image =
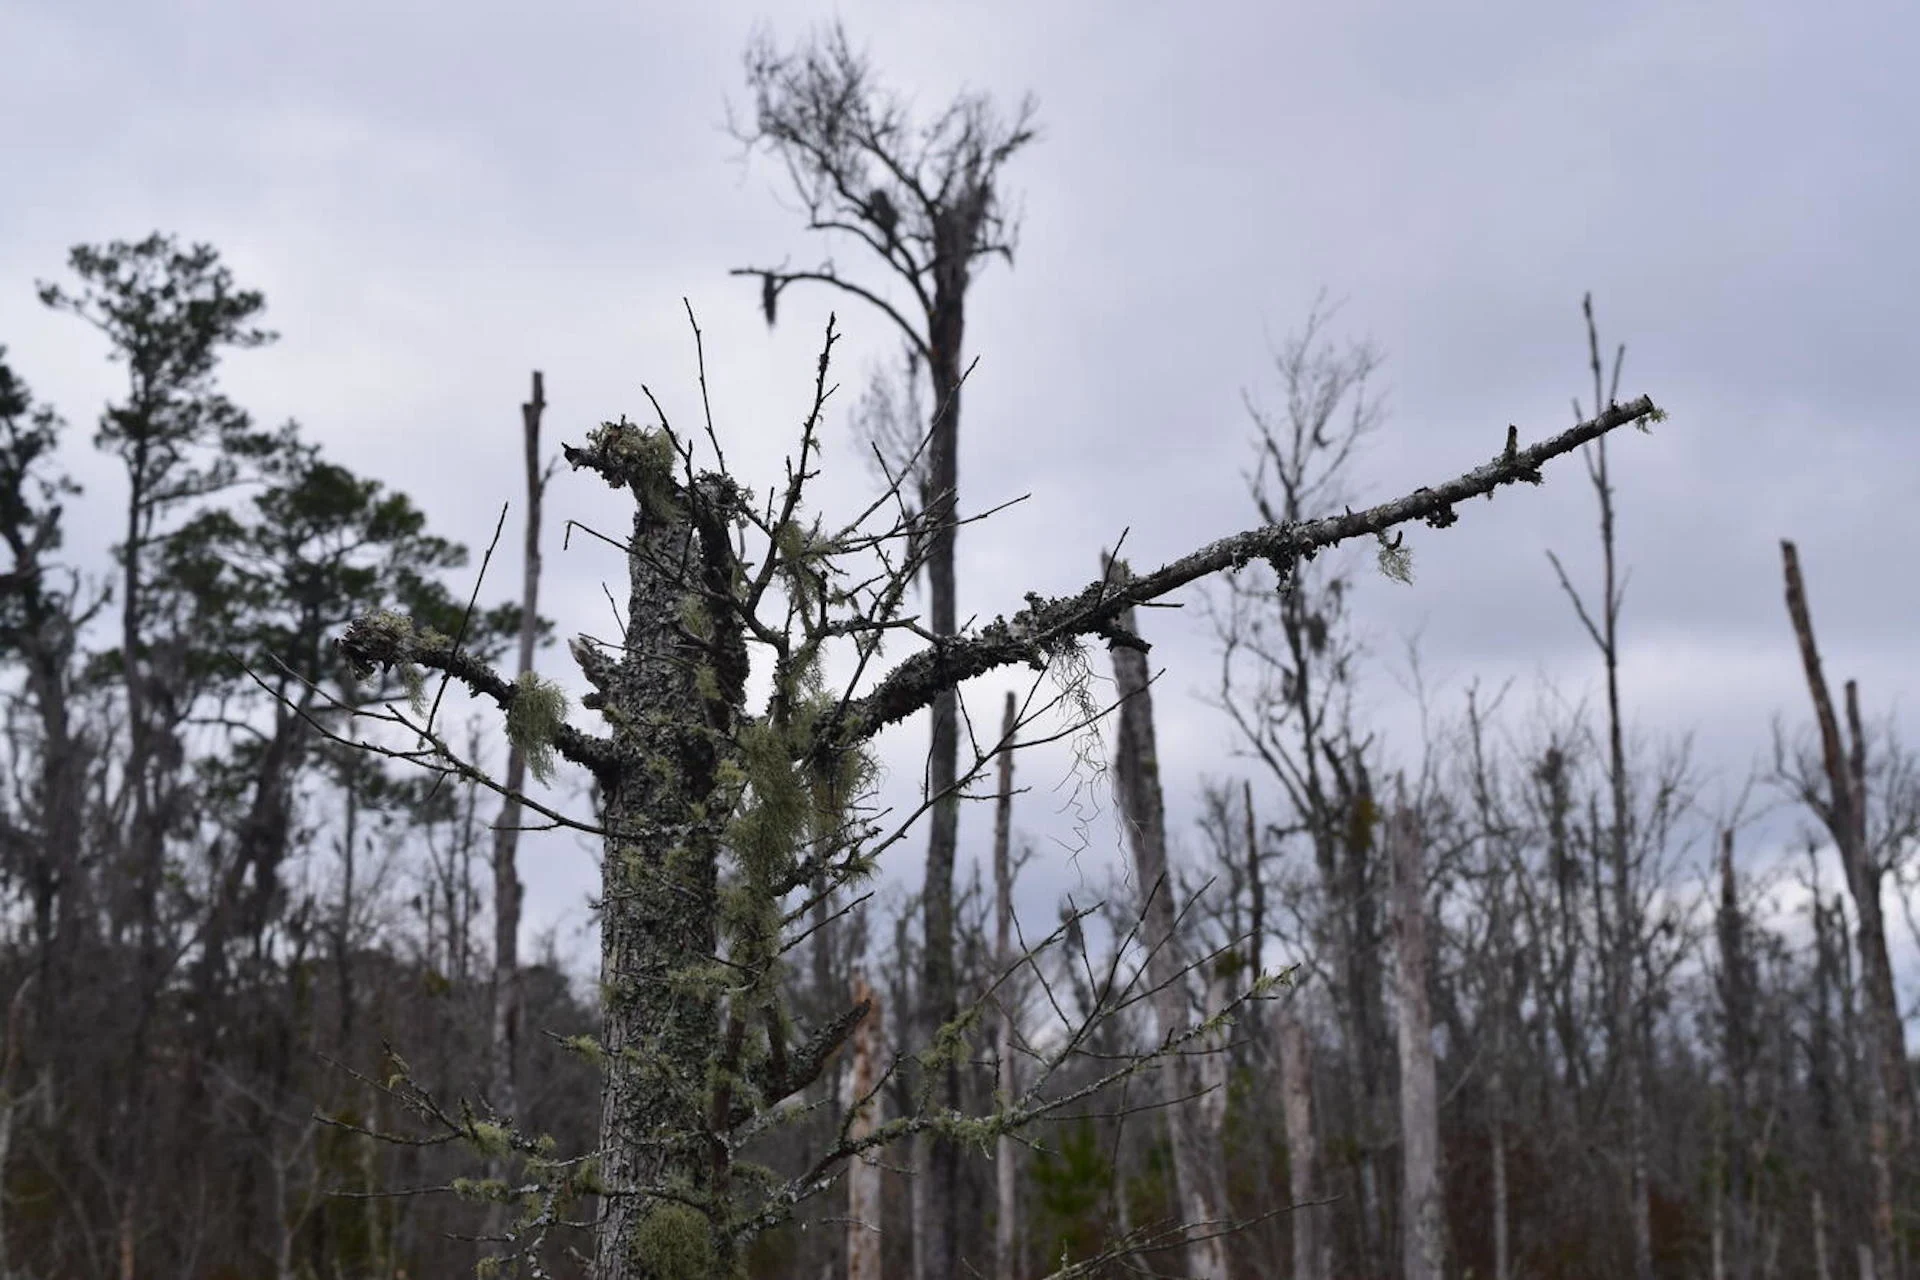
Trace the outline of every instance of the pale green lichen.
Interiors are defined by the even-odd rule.
[[[1377,557],[1379,569],[1387,578],[1406,585],[1412,585],[1412,549],[1398,541],[1389,541],[1383,533],[1380,537]]]
[[[562,1042],[564,1048],[597,1068],[604,1068],[607,1060],[606,1050],[597,1037],[589,1034],[580,1034],[564,1038]]]
[[[450,1182],[451,1190],[459,1197],[475,1201],[507,1203],[512,1199],[511,1190],[504,1181],[496,1178],[478,1178],[456,1177]]]
[[[618,461],[643,510],[653,518],[670,521],[678,517],[678,504],[675,492],[674,475],[679,459],[670,433],[664,428],[643,428],[623,420],[616,423],[608,422],[588,432],[588,443]]]
[[[410,708],[415,715],[424,715],[426,710],[424,677],[420,668],[409,661],[400,666],[399,673]]]
[[[552,780],[554,755],[553,740],[560,726],[565,723],[569,700],[560,686],[531,672],[524,672],[517,678],[515,695],[506,716],[506,732],[510,742],[524,753],[528,766],[536,780],[544,784]]]
[[[467,1127],[467,1138],[471,1145],[483,1155],[495,1157],[505,1156],[510,1151],[510,1133],[504,1126],[495,1123],[480,1121],[470,1121]]]
[[[632,1257],[656,1280],[711,1280],[714,1275],[714,1244],[707,1217],[692,1206],[660,1200],[649,1207],[634,1228],[631,1240]]]

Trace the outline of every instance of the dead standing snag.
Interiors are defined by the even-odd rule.
[[[1352,538],[1377,535],[1416,520],[1445,524],[1457,504],[1518,480],[1538,481],[1541,465],[1627,423],[1659,420],[1660,412],[1643,397],[1526,448],[1509,447],[1462,476],[1359,512],[1236,533],[1120,585],[1100,581],[959,635],[934,638],[858,695],[824,688],[820,662],[827,643],[851,646],[864,673],[887,632],[922,631],[898,614],[910,565],[887,556],[909,528],[833,530],[799,515],[826,381],[823,353],[813,409],[783,492],[758,505],[732,476],[695,468],[691,446],[668,426],[603,425],[565,456],[634,495],[626,637],[618,647],[577,640],[572,649],[594,689],[585,702],[608,722],[602,736],[556,725],[554,753],[594,772],[602,788],[605,843],[602,904],[603,1120],[595,1167],[573,1166],[544,1196],[599,1192],[593,1274],[599,1280],[733,1275],[745,1243],[830,1185],[859,1152],[926,1130],[985,1141],[1076,1098],[1049,1093],[1050,1065],[997,1113],[970,1118],[938,1106],[890,1121],[857,1141],[842,1133],[800,1176],[786,1179],[743,1158],[752,1137],[781,1121],[780,1101],[805,1087],[858,1018],[836,1017],[788,1050],[791,1027],[777,983],[784,933],[794,919],[782,899],[821,866],[840,884],[868,873],[881,830],[860,809],[874,735],[975,676],[1019,663],[1043,666],[1090,635],[1134,649],[1146,645],[1122,626],[1122,613],[1206,576],[1260,559],[1283,567]],[[441,636],[415,632],[403,617],[374,613],[354,624],[339,647],[358,666],[407,662],[445,672],[510,712],[521,690]],[[764,711],[745,707],[749,652],[769,658],[774,688]],[[878,557],[882,573],[848,572],[860,555]],[[976,772],[1001,748],[978,755]]]

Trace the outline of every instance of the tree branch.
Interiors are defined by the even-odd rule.
[[[1440,528],[1455,522],[1454,505],[1520,480],[1540,483],[1540,466],[1626,424],[1661,420],[1665,414],[1644,396],[1523,449],[1503,449],[1493,460],[1439,486],[1419,489],[1398,499],[1338,516],[1262,527],[1224,538],[1118,587],[1095,581],[1072,596],[1045,600],[1030,595],[1028,608],[988,623],[976,633],[941,642],[903,661],[867,696],[849,701],[828,730],[817,737],[815,751],[825,755],[871,738],[882,729],[930,705],[939,691],[1013,663],[1042,664],[1050,651],[1086,635],[1101,635],[1113,643],[1146,649],[1145,642],[1121,629],[1118,619],[1126,609],[1152,601],[1201,578],[1257,560],[1272,563],[1284,584],[1293,563],[1342,542],[1419,519]]]

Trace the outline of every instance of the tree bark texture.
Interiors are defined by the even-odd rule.
[[[617,659],[576,640],[573,650],[609,715],[615,766],[605,771],[601,975],[607,1067],[601,1128],[603,1197],[593,1280],[671,1280],[684,1274],[730,1275],[735,1249],[709,1211],[727,1206],[730,1152],[707,1122],[711,1088],[706,1072],[721,1034],[717,983],[696,971],[717,954],[719,909],[717,870],[732,799],[721,787],[723,766],[739,767],[735,732],[747,668],[741,621],[722,602],[732,600],[730,531],[738,494],[731,482],[710,474],[662,499],[648,489],[665,477],[635,478],[627,641]],[[704,582],[683,580],[687,564],[703,566]],[[705,612],[704,626],[692,629],[683,621],[693,609]]]

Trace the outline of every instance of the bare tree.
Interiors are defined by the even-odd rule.
[[[1002,973],[1010,971],[1017,962],[1013,936],[1013,870],[1010,852],[1013,787],[1013,752],[1009,750],[1000,755],[993,850],[995,941],[995,965]],[[1018,1269],[1019,1212],[1017,1150],[1014,1135],[1005,1132],[997,1138],[995,1153],[995,1280],[1014,1280]],[[1010,992],[1000,998],[995,1041],[995,1105],[1003,1107],[1016,1091],[1015,1048],[1018,1008]],[[1018,725],[1017,696],[1009,689],[1004,704],[1001,740],[1011,744]]]
[[[1116,793],[1132,850],[1147,952],[1148,977],[1161,1039],[1169,1040],[1191,1021],[1191,998],[1182,978],[1189,966],[1178,925],[1174,878],[1169,874],[1163,801],[1146,657],[1137,647],[1114,645],[1111,656],[1120,704],[1113,761]],[[1173,1163],[1175,1204],[1198,1233],[1189,1238],[1182,1272],[1204,1280],[1225,1280],[1225,1246],[1218,1229],[1230,1219],[1225,1199],[1220,1135],[1206,1109],[1181,1105],[1209,1090],[1200,1070],[1190,1059],[1179,1058],[1161,1076]],[[1131,575],[1124,561],[1103,555],[1103,576],[1110,587],[1123,588]],[[1118,626],[1131,635],[1139,635],[1131,607],[1119,616]]]
[[[846,1135],[856,1143],[871,1137],[879,1121],[881,1072],[878,1064],[880,1029],[884,1024],[882,1001],[863,978],[856,978],[853,993],[854,1007],[868,1010],[853,1031],[850,1120]],[[867,1152],[855,1158],[848,1168],[847,1280],[881,1280],[881,1169],[875,1152]]]
[[[519,799],[527,772],[527,751],[518,743],[510,741],[504,780],[505,794],[494,833],[493,862],[494,939],[492,985],[492,1026],[489,1101],[497,1113],[511,1117],[518,1113],[516,1074],[522,1015],[519,978],[518,943],[523,889],[516,866],[522,807]],[[532,684],[539,627],[538,598],[541,564],[540,541],[542,496],[553,467],[541,465],[539,439],[542,414],[546,405],[542,373],[532,372],[530,399],[521,405],[527,496],[523,549],[522,611],[518,650],[517,678]],[[490,1207],[490,1235],[503,1230],[505,1206],[496,1200]],[[489,1169],[489,1177],[501,1177],[505,1171],[497,1165]]]
[[[788,55],[761,39],[747,53],[747,74],[755,99],[754,123],[736,131],[750,146],[763,144],[780,158],[804,206],[808,229],[850,236],[876,256],[913,299],[900,309],[876,289],[841,274],[830,261],[816,270],[746,267],[732,273],[759,278],[764,316],[773,324],[781,291],[795,282],[819,282],[873,306],[894,323],[908,347],[910,366],[925,364],[934,401],[917,520],[930,588],[929,632],[943,638],[956,634],[955,561],[958,444],[967,295],[977,263],[996,255],[1011,263],[1016,236],[999,188],[1001,166],[1035,136],[1031,99],[1004,123],[984,95],[964,95],[925,125],[914,125],[903,102],[880,88],[865,58],[855,53],[837,25]],[[953,955],[953,879],[957,848],[959,721],[957,690],[940,692],[932,708],[926,791],[933,800],[923,898],[924,924],[921,1030],[929,1033],[954,1015],[957,999]],[[945,1280],[954,1274],[958,1150],[930,1134],[923,1144],[915,1184],[915,1271],[920,1280]],[[949,1107],[960,1102],[956,1068],[941,1082]]]
[[[1351,701],[1360,653],[1350,622],[1351,575],[1345,567],[1324,562],[1296,567],[1278,584],[1255,574],[1237,576],[1206,602],[1221,650],[1217,704],[1226,712],[1245,751],[1264,766],[1284,795],[1289,820],[1269,828],[1279,835],[1303,835],[1312,856],[1314,900],[1307,913],[1302,975],[1325,984],[1347,1059],[1337,1090],[1319,1116],[1327,1134],[1344,1133],[1328,1170],[1357,1208],[1357,1220],[1342,1242],[1356,1271],[1382,1272],[1391,1231],[1382,1157],[1390,1141],[1385,1115],[1389,1062],[1383,994],[1382,868],[1374,836],[1377,815],[1367,757],[1371,743],[1354,730]],[[1383,414],[1368,385],[1383,357],[1367,342],[1336,347],[1323,333],[1334,311],[1318,300],[1300,333],[1286,340],[1273,357],[1285,408],[1271,412],[1246,399],[1256,430],[1254,467],[1245,479],[1261,521],[1292,522],[1346,503],[1346,469]],[[1388,558],[1406,552],[1380,544]]]
[[[1293,1207],[1291,1214],[1293,1275],[1296,1280],[1327,1280],[1331,1275],[1331,1229],[1319,1172],[1320,1161],[1313,1116],[1311,1040],[1297,1008],[1283,1007],[1275,1021],[1289,1163],[1289,1190]]]
[[[1727,1120],[1724,1131],[1724,1174],[1716,1180],[1716,1253],[1722,1261],[1714,1270],[1722,1280],[1753,1280],[1756,1275],[1756,1171],[1750,1167],[1755,1138],[1750,1129],[1757,1033],[1755,1004],[1757,979],[1746,911],[1741,901],[1733,857],[1734,833],[1730,826],[1722,831],[1718,856],[1719,900],[1715,919],[1719,954],[1718,991],[1721,1014],[1722,1055],[1727,1079]]]
[[[1867,815],[1869,803],[1867,743],[1859,708],[1857,682],[1844,684],[1847,737],[1843,738],[1818,651],[1796,548],[1790,540],[1781,542],[1787,608],[1795,632],[1816,717],[1820,747],[1820,768],[1802,768],[1793,789],[1821,820],[1838,852],[1854,908],[1855,938],[1863,990],[1861,1024],[1865,1040],[1868,1143],[1873,1172],[1872,1255],[1877,1275],[1895,1280],[1895,1164],[1910,1132],[1911,1096],[1900,1013],[1894,990],[1880,900],[1885,864],[1869,837]],[[1903,834],[1897,832],[1885,843],[1899,844]]]
[[[1632,1258],[1636,1280],[1654,1280],[1649,1180],[1646,1045],[1640,967],[1645,923],[1640,903],[1644,879],[1633,855],[1634,823],[1620,701],[1618,623],[1624,586],[1617,583],[1613,491],[1608,473],[1605,442],[1598,442],[1585,459],[1599,508],[1603,580],[1598,621],[1590,613],[1553,552],[1548,557],[1585,630],[1602,655],[1606,683],[1610,820],[1607,831],[1613,904],[1613,945],[1609,949],[1610,1018],[1624,1076],[1626,1127],[1627,1201],[1632,1234]],[[1603,393],[1602,369],[1590,295],[1583,298],[1596,410]],[[1607,404],[1615,402],[1624,358],[1624,344],[1616,354]],[[1578,398],[1574,402],[1575,421],[1581,420]]]
[[[1415,814],[1406,804],[1403,788],[1387,825],[1388,854],[1393,876],[1393,916],[1397,986],[1396,1031],[1399,1057],[1402,1165],[1402,1274],[1405,1280],[1440,1280],[1445,1261],[1444,1206],[1440,1179],[1439,1116],[1429,991],[1430,963],[1425,900],[1426,878],[1422,844],[1424,837]]]

